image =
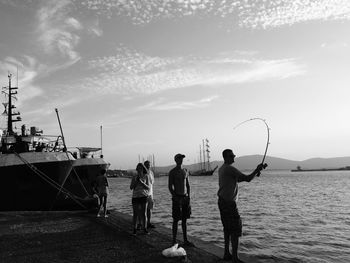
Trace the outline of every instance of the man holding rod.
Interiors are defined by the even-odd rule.
[[[224,260],[232,260],[233,263],[243,263],[238,257],[238,250],[239,238],[242,234],[242,222],[237,208],[238,192],[238,183],[244,181],[249,182],[256,176],[260,176],[260,171],[266,167],[266,164],[259,164],[255,170],[249,175],[244,174],[231,165],[234,163],[234,158],[236,157],[231,149],[225,149],[222,154],[223,155],[224,163],[219,170],[219,179],[218,202],[222,224],[224,229],[224,239],[225,245]],[[232,245],[232,256],[229,250],[230,240]]]

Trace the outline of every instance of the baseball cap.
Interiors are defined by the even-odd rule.
[[[182,158],[185,158],[185,155],[179,153],[174,156],[174,160]]]

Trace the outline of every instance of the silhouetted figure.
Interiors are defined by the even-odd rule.
[[[148,160],[144,162],[144,166],[146,167],[150,182],[150,188],[147,203],[147,224],[148,228],[155,228],[155,227],[151,222],[152,211],[154,206],[153,189],[154,179],[154,175],[151,169],[150,168],[150,160],[149,162]]]
[[[107,197],[109,193],[108,185],[108,181],[106,175],[106,171],[105,169],[101,169],[99,176],[96,179],[96,185],[97,191],[99,198],[99,207],[97,215],[97,217],[100,217],[100,211],[103,205],[103,213],[104,217],[108,217],[107,214],[107,210],[106,206],[107,202]]]
[[[35,152],[42,152],[44,150],[45,146],[44,144],[39,142],[35,148]]]
[[[147,210],[147,203],[150,187],[150,182],[149,177],[147,173],[147,169],[145,167],[142,163],[138,163],[136,168],[137,174],[132,176],[130,185],[130,189],[133,190],[132,196],[133,216],[133,234],[136,235],[137,229],[137,223],[138,219],[140,220],[144,233],[148,234],[147,225],[147,218],[146,214]]]
[[[224,260],[231,260],[235,263],[243,262],[238,257],[238,250],[239,238],[242,234],[242,222],[237,208],[238,190],[238,183],[244,181],[249,182],[257,175],[258,175],[263,168],[263,164],[259,164],[255,170],[249,175],[245,175],[233,166],[235,156],[231,149],[225,149],[222,154],[225,163],[219,168],[219,179],[218,202],[222,224],[224,229],[224,239],[225,245]],[[232,245],[232,256],[229,250],[230,240]]]
[[[186,157],[182,154],[176,154],[174,158],[176,163],[176,167],[172,169],[169,173],[168,182],[168,187],[170,192],[172,196],[172,212],[173,222],[172,227],[173,245],[177,243],[176,239],[178,227],[178,223],[181,219],[182,223],[182,227],[184,243],[184,246],[194,246],[193,243],[189,242],[187,238],[187,219],[190,218],[191,213],[190,200],[190,194],[189,173],[186,169],[182,168],[183,159]]]

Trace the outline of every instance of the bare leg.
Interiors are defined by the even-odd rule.
[[[141,204],[140,209],[140,216],[141,220],[142,228],[145,229],[147,228],[146,221],[146,215],[147,207],[147,203],[143,203],[145,204]]]
[[[152,214],[151,208],[150,210],[149,206],[147,206],[147,220],[148,226],[151,222],[151,218]]]
[[[103,204],[103,197],[99,195],[99,203],[97,215],[99,217],[100,216],[100,212]]]
[[[230,233],[228,233],[228,232],[224,230],[224,246],[225,244],[224,251],[224,260],[231,260],[232,258],[232,254],[231,256],[229,248],[230,246]]]
[[[138,212],[138,206],[137,204],[133,204],[133,227],[135,231],[137,226]]]
[[[107,196],[103,196],[103,202],[104,214],[106,217],[107,211],[106,207],[107,201]]]
[[[178,227],[178,221],[174,219],[173,222],[172,228],[173,240],[173,245],[177,243],[176,240],[177,233]]]
[[[183,239],[185,243],[188,242],[187,237],[187,221],[186,219],[182,219],[182,227],[183,235]]]
[[[235,235],[231,235],[232,249],[232,262],[235,263],[243,263],[243,261],[241,261],[238,257],[238,249],[239,241],[239,237]]]

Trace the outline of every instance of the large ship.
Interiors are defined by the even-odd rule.
[[[92,195],[92,184],[101,169],[107,169],[109,165],[100,158],[89,158],[86,156],[74,156],[72,152],[68,151],[64,141],[63,133],[61,128],[61,135],[55,136],[47,136],[40,130],[36,127],[30,127],[29,132],[23,124],[20,132],[15,132],[13,128],[13,124],[22,120],[13,102],[16,98],[18,87],[11,86],[11,73],[8,76],[9,81],[7,87],[4,87],[2,92],[5,96],[6,100],[3,104],[4,108],[3,117],[7,118],[7,124],[0,133],[1,140],[0,147],[0,178],[1,182],[0,191],[0,211],[47,210],[65,210],[90,209],[96,206],[96,201]]]
[[[212,176],[217,168],[219,167],[217,166],[213,169],[211,168],[210,159],[210,153],[209,140],[207,139],[203,139],[202,142],[203,146],[200,145],[200,149],[199,153],[200,153],[199,169],[190,173],[193,176]]]

